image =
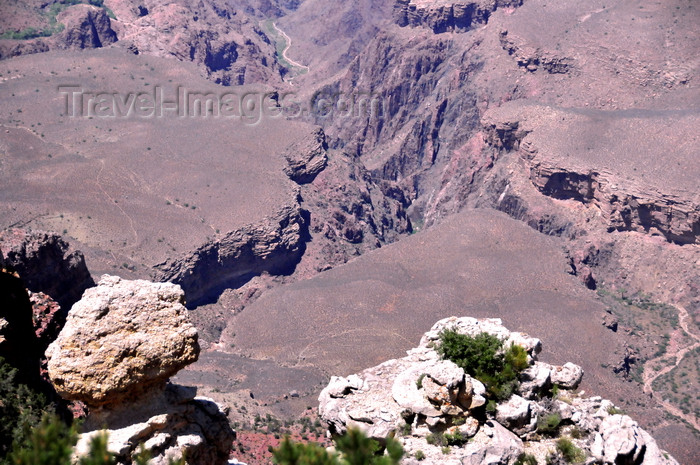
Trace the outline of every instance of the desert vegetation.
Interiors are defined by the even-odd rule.
[[[454,330],[446,330],[441,335],[438,350],[442,357],[453,362],[470,375],[482,382],[486,386],[487,392],[493,400],[506,400],[512,395],[518,385],[518,373],[528,366],[527,353],[521,346],[513,344],[506,348],[501,340],[495,336],[485,333],[472,336],[461,334]]]
[[[382,447],[378,441],[369,438],[361,431],[357,429],[349,429],[346,434],[335,439],[336,453],[330,452],[316,443],[309,443],[295,442],[286,437],[278,448],[273,450],[274,463],[281,465],[397,465],[404,454],[400,443],[391,437],[387,439],[386,445]]]

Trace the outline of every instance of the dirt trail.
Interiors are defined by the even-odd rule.
[[[659,393],[654,392],[653,387],[653,382],[658,378],[668,373],[679,365],[687,353],[695,349],[700,346],[700,337],[691,331],[688,324],[689,314],[685,308],[677,305],[676,307],[679,312],[679,323],[684,332],[691,338],[695,340],[693,344],[680,349],[675,352],[668,353],[644,362],[644,368],[643,379],[644,383],[643,388],[643,392],[651,394],[655,401],[665,409],[669,413],[686,421],[693,426],[696,430],[700,431],[700,423],[694,415],[684,413],[678,408],[665,401]],[[652,368],[652,364],[660,363],[666,366],[656,371]],[[668,364],[667,360],[675,359],[674,364]]]

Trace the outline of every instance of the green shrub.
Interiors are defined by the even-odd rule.
[[[10,455],[8,463],[15,465],[69,465],[73,446],[77,441],[78,435],[76,429],[69,427],[55,415],[45,414],[39,424],[32,429],[21,442],[16,442]]]
[[[455,446],[460,446],[467,442],[468,438],[464,437],[458,429],[453,433],[445,433],[444,438],[448,445]]]
[[[555,383],[552,387],[551,392],[552,396],[550,397],[554,398],[557,398],[559,395],[560,391],[560,387],[559,385]]]
[[[421,461],[425,459],[425,453],[421,450],[419,450],[414,453],[415,460]]]
[[[286,436],[283,440],[278,448],[273,448],[273,462],[279,465],[338,465],[337,456],[329,452],[317,443],[296,443]]]
[[[92,439],[90,445],[90,452],[88,456],[82,457],[80,458],[79,465],[116,465],[116,459],[114,455],[108,451],[108,436],[106,432],[95,435]]]
[[[607,408],[607,413],[611,415],[613,415],[620,414],[620,415],[624,414],[624,411],[614,406],[612,406]]]
[[[586,457],[584,453],[581,449],[574,445],[572,441],[567,438],[563,437],[558,440],[556,444],[557,450],[568,463],[579,463],[584,461]]]
[[[286,437],[278,448],[273,448],[273,462],[279,465],[397,465],[403,455],[403,451],[399,442],[392,438],[387,438],[386,449],[386,455],[382,455],[382,448],[378,442],[369,438],[359,429],[349,429],[346,434],[336,439],[336,448],[340,454],[330,453],[317,443],[297,443]]]
[[[497,400],[507,400],[518,387],[518,374],[528,366],[527,353],[525,349],[517,345],[512,345],[503,351],[503,342],[497,337],[484,332],[475,336],[463,335],[451,329],[442,332],[440,336],[440,344],[438,351],[442,357],[455,363],[471,376],[482,382],[486,387],[488,395]]]
[[[537,461],[536,457],[530,454],[522,453],[518,456],[518,457],[516,461],[515,460],[514,465],[537,465]]]
[[[420,375],[416,381],[416,385],[418,389],[421,389],[423,387],[422,385],[424,377],[425,379],[426,374],[424,373]]]
[[[429,433],[426,437],[426,442],[431,445],[442,446],[446,445],[447,442],[443,433],[439,432],[435,433]]]
[[[537,431],[541,434],[548,435],[552,436],[557,434],[561,423],[561,415],[557,412],[552,412],[554,413],[549,413],[539,418],[537,424]]]
[[[575,426],[570,429],[569,434],[572,438],[577,439],[582,439],[587,436],[586,432],[577,426]]]
[[[0,463],[5,463],[2,458],[9,454],[14,445],[23,445],[31,435],[32,428],[36,427],[41,422],[43,415],[54,412],[42,394],[24,384],[18,382],[18,371],[7,363],[0,356],[0,420]]]

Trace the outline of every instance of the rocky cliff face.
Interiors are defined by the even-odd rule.
[[[72,49],[97,48],[107,46],[117,41],[117,35],[112,28],[111,20],[104,9],[95,7],[88,5],[77,5],[67,9],[56,18],[58,22],[65,24],[65,29],[55,40],[58,47]]]
[[[0,40],[0,59],[58,49],[80,49],[105,47],[117,42],[131,52],[172,57],[179,60],[195,62],[211,80],[224,85],[237,85],[253,82],[280,83],[283,71],[275,57],[275,49],[258,25],[259,20],[266,15],[278,15],[296,6],[294,1],[279,5],[254,1],[232,5],[222,0],[207,0],[195,5],[185,1],[171,2],[146,2],[131,0],[117,0],[109,3],[112,19],[105,9],[85,4],[71,5],[56,14],[54,2],[29,1],[23,13],[23,25],[29,24],[37,30],[55,28],[57,24],[63,24],[63,29],[49,36],[23,40]],[[55,15],[55,24],[45,24],[50,15]],[[12,14],[13,5],[6,7],[6,14]]]
[[[119,19],[115,26],[123,45],[135,53],[172,57],[182,61],[191,61],[198,65],[211,80],[224,85],[238,85],[254,82],[277,83],[281,82],[282,69],[275,58],[275,49],[258,25],[259,19],[255,18],[256,10],[243,4],[234,4],[220,0],[208,0],[195,4],[186,1],[166,2],[150,2],[146,8],[139,2],[129,0],[113,4],[113,9]]]
[[[78,4],[68,7],[56,16],[57,23],[63,25],[63,30],[47,37],[25,40],[0,40],[0,59],[29,54],[46,52],[55,49],[74,49],[101,48],[112,44],[118,40],[117,34],[112,28],[112,22],[104,9],[89,5]],[[50,7],[51,3],[46,3],[44,7]]]
[[[23,278],[28,289],[34,292],[43,292],[53,298],[66,311],[78,300],[86,289],[95,284],[88,270],[82,252],[71,249],[67,243],[58,235],[54,233],[38,232],[30,232],[18,229],[11,229],[0,232],[0,247],[4,256],[5,266],[9,267],[18,272]]]
[[[188,305],[194,306],[215,301],[224,289],[238,287],[253,277],[264,272],[275,274],[290,274],[301,257],[304,251],[308,225],[306,214],[300,207],[284,207],[276,216],[267,218],[258,225],[251,225],[229,233],[221,239],[207,243],[185,257],[160,264],[155,279],[175,283],[181,286],[187,295]]]
[[[585,204],[591,204],[598,209],[607,230],[628,231],[661,235],[671,242],[681,244],[697,244],[700,233],[700,199],[693,190],[693,179],[696,175],[676,166],[666,166],[643,146],[637,146],[635,155],[644,161],[634,171],[640,170],[643,176],[654,169],[655,179],[626,179],[619,166],[634,162],[623,151],[646,130],[649,118],[653,120],[655,128],[667,125],[665,112],[648,112],[641,114],[586,112],[578,114],[561,109],[543,106],[530,106],[516,109],[518,105],[505,105],[486,114],[482,119],[487,144],[499,149],[516,150],[529,171],[530,181],[543,195],[561,200],[571,200]],[[577,139],[568,154],[545,133],[560,129],[569,132],[570,141]],[[680,116],[680,120],[673,123],[677,128],[698,123],[696,115]],[[677,140],[659,141],[682,152],[684,136],[682,129],[677,136]],[[598,140],[585,142],[580,134],[600,131]],[[605,154],[580,154],[582,148],[588,152],[600,150]],[[595,122],[605,117],[605,131]],[[614,140],[604,140],[614,131]]]
[[[451,318],[439,321],[422,338],[419,346],[402,359],[391,360],[347,378],[333,377],[320,396],[320,413],[333,434],[341,434],[349,427],[361,428],[371,437],[381,441],[395,434],[405,449],[404,464],[449,464],[522,463],[528,455],[538,463],[567,463],[557,445],[564,437],[585,455],[586,463],[615,464],[678,464],[675,460],[659,448],[653,438],[628,416],[618,412],[610,401],[573,392],[583,376],[582,368],[570,363],[556,367],[536,360],[541,348],[540,341],[527,335],[507,330],[498,319]],[[521,374],[517,394],[486,409],[485,386],[450,361],[441,359],[435,348],[444,329],[453,329],[459,333],[474,336],[483,332],[496,336],[508,346],[515,343],[527,350],[530,365]],[[556,425],[547,429],[547,418],[557,418]]]
[[[408,202],[398,184],[391,181],[375,180],[357,157],[343,151],[330,150],[324,131],[317,127],[310,137],[288,147],[281,155],[286,162],[283,171],[296,185],[297,195],[281,207],[278,213],[261,221],[230,232],[220,239],[210,241],[184,256],[156,265],[155,280],[177,283],[185,290],[189,307],[215,302],[224,290],[239,288],[252,278],[264,273],[283,276],[305,277],[345,262],[353,257],[391,242],[412,229],[404,209]]]
[[[142,281],[124,281],[117,277],[105,275],[95,288],[89,290],[73,308],[60,335],[47,351],[49,375],[54,386],[63,398],[85,401],[90,411],[76,451],[78,455],[87,452],[91,437],[106,429],[109,436],[108,449],[117,455],[118,463],[130,463],[142,443],[152,454],[154,464],[166,464],[170,458],[179,459],[184,453],[188,464],[226,464],[234,435],[220,407],[209,399],[195,397],[197,389],[166,384],[169,377],[198,358],[197,330],[189,323],[181,289],[173,284]]]
[[[498,8],[516,7],[521,5],[524,0],[499,0],[469,1],[435,0],[396,0],[393,14],[395,23],[402,27],[427,27],[437,34],[447,32],[464,32],[478,25],[487,23],[489,16]]]

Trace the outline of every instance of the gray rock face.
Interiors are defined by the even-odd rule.
[[[644,464],[671,463],[658,448],[654,440],[627,415],[610,415],[603,420],[596,434],[591,450],[592,456],[606,464]]]
[[[443,465],[512,464],[521,453],[531,454],[543,460],[556,449],[557,436],[569,436],[570,429],[577,428],[579,438],[570,440],[587,455],[607,464],[678,464],[675,460],[660,450],[653,439],[629,417],[609,414],[613,403],[599,397],[583,398],[570,391],[581,381],[583,370],[570,362],[561,367],[533,361],[541,347],[540,341],[525,334],[510,331],[502,325],[500,320],[450,317],[437,322],[421,339],[419,347],[409,351],[406,357],[389,361],[346,378],[333,377],[319,397],[321,418],[328,424],[331,433],[341,434],[351,427],[361,428],[371,437],[382,440],[391,435],[398,437],[406,452],[402,464],[407,465],[430,464]],[[531,365],[520,376],[521,384],[518,391],[522,396],[514,394],[507,400],[496,404],[494,413],[484,408],[486,391],[482,383],[466,374],[456,364],[441,359],[435,348],[439,341],[441,332],[449,327],[463,334],[475,335],[484,332],[494,335],[507,343],[519,344],[528,351]],[[539,419],[554,413],[559,415],[560,425],[554,437],[537,431]],[[554,382],[561,388],[558,398],[545,397]],[[420,461],[415,457],[418,451],[424,456]]]
[[[485,429],[486,440],[486,444],[480,447],[476,443],[473,452],[462,460],[462,465],[494,465],[512,463],[524,450],[523,442],[513,433],[501,425],[497,422],[488,422]]]
[[[569,362],[560,367],[554,367],[551,372],[550,378],[552,382],[566,389],[575,389],[581,382],[583,375],[583,370],[581,367]]]
[[[548,364],[540,362],[536,362],[521,373],[521,382],[517,392],[523,397],[529,399],[534,399],[551,387],[551,370],[552,366]]]
[[[222,408],[212,400],[204,397],[195,397],[196,388],[169,384],[164,390],[154,391],[133,403],[93,410],[85,426],[86,432],[82,434],[75,450],[75,455],[80,456],[87,453],[92,438],[100,434],[108,433],[108,449],[115,454],[120,463],[130,463],[132,456],[138,453],[141,444],[150,451],[153,458],[148,462],[153,465],[167,465],[171,459],[179,460],[184,454],[188,465],[216,465],[228,463],[228,457],[235,435]],[[106,424],[108,429],[102,429]]]
[[[496,419],[499,423],[520,434],[523,434],[534,429],[530,423],[531,417],[531,409],[530,402],[519,396],[513,395],[509,400],[503,403],[499,404],[496,410]]]
[[[49,376],[58,393],[66,399],[83,401],[90,407],[119,403],[164,382],[183,367],[197,360],[199,353],[197,330],[189,322],[182,291],[178,286],[168,283],[152,283],[145,281],[126,281],[118,277],[104,275],[97,287],[87,290],[82,298],[70,311],[64,328],[47,350]]]

